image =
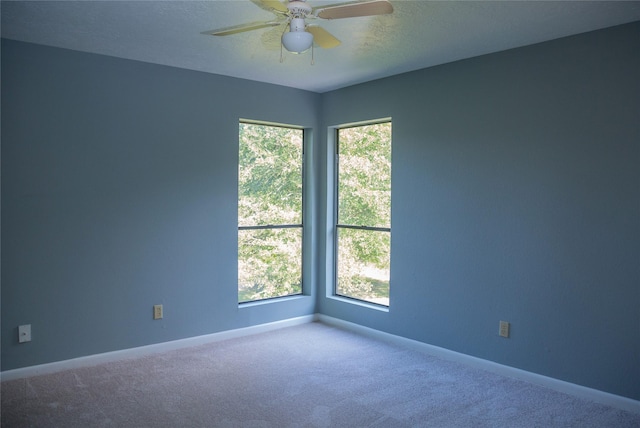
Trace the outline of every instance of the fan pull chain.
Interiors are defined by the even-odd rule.
[[[284,59],[283,52],[283,46],[282,37],[286,32],[287,30],[286,25],[281,35],[280,36],[280,63],[283,63]]]
[[[314,65],[315,64],[314,57],[314,45],[312,44],[311,50],[312,48],[311,57],[311,65]]]

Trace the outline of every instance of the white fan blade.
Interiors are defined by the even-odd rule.
[[[268,11],[276,13],[286,14],[288,13],[288,9],[286,5],[277,0],[250,0],[255,4],[261,8]]]
[[[255,22],[243,24],[238,25],[214,30],[208,31],[201,33],[204,34],[218,36],[225,36],[258,29],[276,26],[283,24],[281,21],[258,21],[260,22]]]
[[[320,47],[326,49],[337,47],[341,44],[340,40],[339,40],[326,30],[324,28],[317,26],[311,25],[307,27],[307,31],[311,33],[314,37],[314,42]]]
[[[371,0],[373,1],[353,2],[341,4],[331,5],[324,7],[319,7],[315,12],[315,16],[325,19],[337,19],[354,17],[380,15],[385,14],[389,14],[393,12],[393,7],[389,1],[385,0]]]

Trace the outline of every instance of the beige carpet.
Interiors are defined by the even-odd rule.
[[[317,323],[311,323],[247,337],[208,344],[151,356],[28,378],[1,382],[1,427],[370,427],[640,427],[640,415],[594,403],[523,382],[436,358]]]

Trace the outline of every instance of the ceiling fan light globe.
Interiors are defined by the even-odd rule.
[[[313,36],[311,33],[304,31],[291,31],[282,35],[282,43],[287,51],[294,53],[301,53],[307,50],[312,47],[313,41]]]

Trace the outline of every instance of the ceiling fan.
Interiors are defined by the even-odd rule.
[[[314,45],[327,49],[337,47],[341,42],[334,36],[320,26],[307,24],[307,20],[324,19],[336,19],[387,14],[393,13],[393,7],[388,0],[370,0],[358,1],[314,7],[310,6],[305,0],[291,0],[282,2],[278,0],[250,0],[261,8],[275,14],[276,18],[268,21],[260,21],[247,23],[204,32],[203,34],[218,36],[224,36],[271,27],[282,27],[280,39],[281,45],[291,53],[301,53],[306,51]]]

